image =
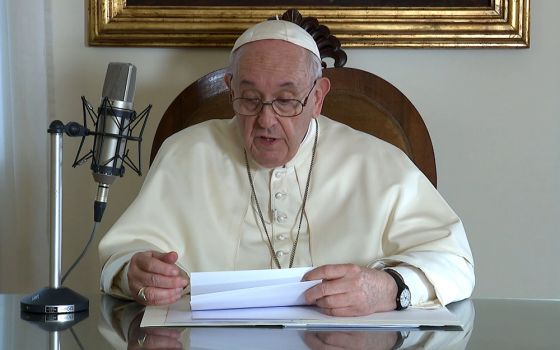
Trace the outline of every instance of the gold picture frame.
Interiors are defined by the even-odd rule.
[[[495,47],[506,48],[529,48],[530,0],[492,0],[488,7],[366,7],[326,7],[317,6],[297,7],[303,16],[312,16],[328,27],[341,42],[343,47],[413,47],[418,48],[431,47],[462,48],[466,47],[481,48]],[[291,6],[255,6],[251,7],[231,6],[127,6],[127,0],[89,0],[88,43],[93,46],[216,47],[230,47],[239,34],[250,25],[277,14],[281,14]]]

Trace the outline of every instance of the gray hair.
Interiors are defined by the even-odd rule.
[[[314,54],[309,51],[306,50],[308,55],[308,60],[312,61],[309,63],[310,75],[313,79],[313,81],[314,81],[322,77],[322,62],[320,58],[319,58]]]

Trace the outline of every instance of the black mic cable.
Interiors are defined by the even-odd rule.
[[[61,285],[63,284],[65,280],[69,275],[72,271],[78,264],[81,260],[85,254],[88,248],[92,242],[94,237],[98,222],[94,222],[93,228],[89,238],[85,246],[80,254],[77,258],[68,269],[61,279]]]

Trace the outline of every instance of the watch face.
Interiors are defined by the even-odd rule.
[[[400,299],[400,303],[403,308],[407,308],[410,305],[411,301],[411,297],[410,290],[407,288],[405,288],[402,292],[399,299]]]

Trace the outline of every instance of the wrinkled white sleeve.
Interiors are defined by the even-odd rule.
[[[413,306],[430,307],[440,304],[444,305],[470,297],[475,283],[473,257],[468,243],[462,222],[435,189],[423,175],[412,172],[405,180],[399,192],[386,227],[385,238],[385,257],[375,260],[370,266],[377,268],[394,267],[402,276],[411,291]]]

